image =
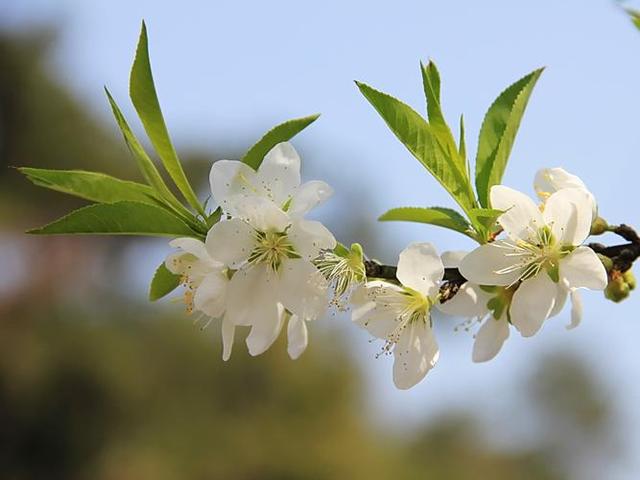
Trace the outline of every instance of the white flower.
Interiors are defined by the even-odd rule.
[[[534,181],[534,189],[540,200],[545,201],[554,193],[560,189],[569,188],[576,188],[581,189],[587,192],[591,203],[592,213],[592,221],[597,217],[597,204],[595,198],[588,189],[583,181],[578,177],[559,167],[547,168],[541,169],[536,173]]]
[[[308,333],[306,322],[296,315],[290,314],[286,310],[282,304],[277,304],[277,308],[278,316],[277,325],[274,327],[265,322],[259,322],[253,325],[246,339],[246,343],[250,354],[255,355],[263,353],[278,337],[285,323],[288,317],[287,336],[288,342],[287,351],[291,359],[295,360],[304,352],[308,344]]]
[[[401,389],[408,389],[420,382],[437,361],[439,356],[439,350],[432,329],[430,311],[439,292],[439,283],[443,276],[444,270],[442,263],[433,246],[427,243],[413,243],[400,254],[397,271],[397,278],[401,282],[401,286],[379,281],[370,282],[355,292],[352,298],[353,309],[352,320],[369,331],[374,336],[386,341],[382,351],[388,353],[393,352],[394,356],[393,378],[396,386]]]
[[[366,271],[364,263],[364,254],[361,246],[357,243],[351,245],[350,250],[340,244],[333,250],[328,250],[322,253],[314,262],[317,267],[327,280],[334,291],[334,297],[331,303],[340,310],[345,310],[349,300],[354,291],[366,281]]]
[[[603,290],[607,283],[607,275],[604,267],[592,249],[582,245],[589,234],[592,217],[592,204],[587,191],[576,188],[560,189],[548,197],[542,213],[531,198],[517,191],[504,186],[498,185],[491,188],[491,207],[504,211],[498,221],[508,236],[509,240],[499,240],[481,246],[465,256],[460,265],[460,270],[464,277],[477,284],[516,287],[509,310],[511,321],[523,336],[533,336],[541,327],[544,321],[562,308],[568,292],[580,288]]]
[[[235,271],[229,283],[227,309],[227,316],[234,325],[252,325],[252,331],[247,339],[250,355],[259,355],[269,348],[281,331],[286,315],[291,312],[288,330],[290,342],[290,355],[294,357],[300,354],[307,342],[306,322],[321,317],[327,308],[327,282],[312,262],[322,251],[335,248],[335,238],[320,222],[304,220],[302,215],[328,197],[332,190],[323,182],[309,182],[300,186],[300,161],[294,149],[287,143],[281,143],[268,153],[257,173],[241,162],[229,161],[216,162],[212,168],[211,179],[213,198],[231,218],[217,222],[208,233],[206,243],[215,258]]]
[[[472,354],[472,361],[477,362],[485,362],[491,360],[498,354],[509,335],[508,309],[511,291],[502,287],[483,287],[468,280],[462,285],[454,296],[444,302],[437,302],[436,307],[445,314],[466,318],[469,326],[473,323],[482,323],[476,334]],[[444,252],[442,256],[443,265],[447,268],[457,268],[467,252]]]
[[[291,143],[285,142],[277,145],[267,153],[257,172],[244,163],[237,161],[221,160],[214,163],[210,173],[210,183],[212,195],[224,212],[233,217],[239,215],[238,206],[245,198],[256,197],[267,198],[276,204],[280,208],[286,211],[291,218],[301,218],[309,211],[329,198],[333,193],[332,187],[321,181],[311,181],[301,184],[300,167],[300,158]]]
[[[306,322],[298,317],[297,315],[291,315],[289,319],[287,331],[288,342],[287,351],[290,357],[294,360],[298,358],[305,350],[308,344],[308,332]]]
[[[180,249],[180,251],[171,253],[165,261],[165,265],[170,272],[181,276],[181,282],[185,287],[184,299],[188,312],[198,311],[211,318],[220,318],[224,316],[228,284],[229,283],[225,266],[212,258],[203,242],[192,238],[178,238],[170,242],[171,247]],[[235,328],[225,317],[222,321],[223,353],[223,360],[228,360],[231,354]]]

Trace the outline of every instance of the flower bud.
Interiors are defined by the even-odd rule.
[[[636,282],[632,272],[629,270],[624,273],[618,271],[614,271],[611,273],[609,282],[604,292],[606,298],[614,302],[618,303],[626,299],[629,295],[631,290],[635,289]]]
[[[600,235],[608,231],[609,227],[608,223],[601,217],[596,217],[592,223],[590,233],[590,235]]]
[[[598,257],[602,263],[608,273],[612,271],[613,267],[613,261],[612,259],[601,254],[597,254]]]
[[[623,277],[624,281],[629,285],[630,290],[634,290],[636,287],[636,280],[631,269],[630,269],[625,272],[624,271]]]

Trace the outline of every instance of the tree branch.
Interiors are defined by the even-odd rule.
[[[618,235],[629,242],[618,245],[608,246],[598,243],[589,243],[587,246],[597,253],[612,260],[613,264],[613,269],[623,273],[631,268],[635,260],[640,259],[640,237],[633,228],[622,223],[621,225],[609,228],[609,231]],[[460,272],[457,268],[445,268],[444,276],[443,278],[444,282],[440,290],[442,303],[453,297],[458,290],[467,280]],[[396,275],[397,267],[389,265],[383,265],[372,260],[364,260],[365,267],[367,278],[377,278],[391,281],[398,282]]]

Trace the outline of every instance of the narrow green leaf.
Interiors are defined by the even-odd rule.
[[[443,115],[440,102],[440,94],[441,82],[439,72],[435,64],[431,61],[426,65],[420,63],[422,76],[424,93],[427,100],[427,107],[428,119],[431,125],[437,125],[446,126],[446,122]]]
[[[147,181],[158,193],[158,197],[162,199],[167,206],[174,211],[186,222],[198,230],[203,229],[202,225],[185,206],[181,204],[165,183],[152,160],[147,154],[144,148],[130,128],[120,109],[108,90],[105,86],[105,91],[111,106],[116,121],[122,133],[126,143],[140,170]]]
[[[484,232],[485,236],[492,231],[496,223],[497,219],[504,211],[490,208],[477,208],[469,211],[469,216],[473,225],[475,226],[477,230]]]
[[[486,113],[480,132],[476,159],[475,176],[476,189],[481,206],[489,207],[489,191],[492,186],[501,182],[520,123],[533,89],[543,70],[543,68],[536,70],[514,83],[501,93]]]
[[[465,160],[465,164],[468,172],[469,166],[467,159],[466,148],[465,133],[464,118],[461,114],[459,124],[459,153],[460,157]]]
[[[427,121],[410,107],[397,99],[362,83],[356,82],[357,86],[365,97],[377,111],[396,136],[406,147],[446,189],[465,211],[475,207],[475,197],[466,174],[459,164],[450,157],[449,152],[444,150]]]
[[[204,214],[202,207],[185,174],[171,140],[163,117],[154,83],[150,64],[146,26],[143,22],[137,50],[130,77],[130,96],[135,108],[152,143],[166,170],[189,204],[200,214]]]
[[[213,227],[218,221],[220,221],[222,214],[222,208],[218,207],[206,218],[206,222],[207,226],[209,229]]]
[[[279,143],[288,141],[316,120],[320,115],[316,114],[310,116],[293,119],[280,124],[270,130],[255,144],[249,149],[240,160],[257,170],[266,154],[275,146]]]
[[[154,301],[159,300],[177,288],[181,282],[181,277],[169,271],[163,262],[156,270],[150,285],[149,294],[149,300]]]
[[[174,236],[184,236],[199,237],[196,233],[188,227],[186,223],[163,208],[141,203],[123,201],[110,204],[95,204],[77,210],[43,227],[31,230],[26,233],[35,234],[94,234],[127,235]]]
[[[344,245],[338,242],[335,248],[334,249],[334,253],[339,256],[345,258],[349,255],[350,251],[351,250]]]
[[[137,163],[140,171],[146,180],[159,194],[164,199],[171,205],[186,211],[168,188],[165,183],[152,160],[147,154],[144,148],[130,128],[123,114],[112,96],[105,86],[105,91],[117,123],[123,135],[126,144]]]
[[[639,11],[632,9],[627,8],[626,11],[635,27],[639,30],[640,30],[640,11]]]
[[[22,173],[35,185],[72,195],[94,202],[105,203],[112,203],[120,201],[129,201],[157,205],[154,190],[149,186],[134,182],[121,180],[102,173],[77,170],[52,170],[23,167],[18,169]]]
[[[473,238],[473,231],[471,226],[467,220],[459,213],[452,209],[440,207],[432,207],[428,208],[418,207],[402,207],[391,209],[378,218],[381,221],[404,221],[431,224],[450,229],[464,234]]]
[[[436,139],[440,145],[440,147],[465,175],[469,184],[469,178],[464,158],[460,154],[455,142],[455,140],[450,128],[447,123],[442,110],[440,99],[441,79],[435,63],[429,61],[427,65],[421,64],[421,69],[424,91],[427,102],[427,107],[428,119],[433,132]]]

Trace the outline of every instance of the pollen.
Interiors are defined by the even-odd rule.
[[[362,259],[356,256],[352,255],[345,257],[340,256],[330,251],[325,251],[314,263],[318,269],[332,286],[334,291],[334,296],[331,303],[340,310],[345,310],[346,306],[343,300],[349,297],[352,290],[358,285],[363,282],[366,277],[366,273]]]
[[[431,318],[430,311],[433,303],[432,300],[421,293],[404,286],[402,291],[381,289],[373,293],[377,306],[387,310],[395,311],[395,326],[387,335],[381,352],[376,357],[386,354],[390,354],[395,348],[405,330],[415,322],[431,323]]]
[[[184,292],[184,302],[186,306],[186,310],[188,314],[192,314],[194,309],[193,298],[194,298],[194,294],[192,290],[189,289]]]
[[[256,236],[257,244],[253,251],[249,257],[249,262],[255,264],[266,264],[272,271],[277,271],[285,258],[294,258],[298,256],[293,246],[288,239],[286,232],[276,232],[270,231],[268,232],[256,232]]]
[[[506,250],[505,256],[520,259],[511,265],[502,269],[494,271],[497,274],[507,274],[516,272],[520,272],[517,278],[511,286],[518,282],[526,280],[535,276],[543,270],[546,270],[553,279],[557,282],[558,268],[559,262],[563,258],[570,252],[570,248],[562,246],[556,239],[549,226],[538,228],[530,240],[519,240],[515,242],[504,241],[502,245],[496,245],[497,248],[502,248]]]

